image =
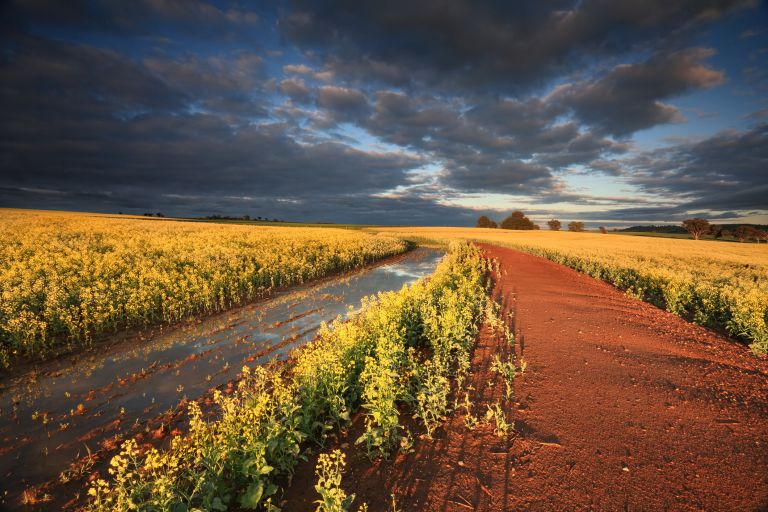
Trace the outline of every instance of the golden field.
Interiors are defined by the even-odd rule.
[[[734,336],[747,340],[758,353],[768,351],[768,246],[759,245],[608,234],[461,228],[428,228],[412,227],[370,228],[366,231],[327,228],[196,223],[140,217],[0,209],[0,363],[5,365],[16,355],[44,355],[89,343],[94,336],[128,327],[173,322],[190,315],[222,310],[278,287],[304,282],[339,270],[351,269],[407,249],[402,239],[445,243],[454,240],[477,240],[524,250],[550,259],[612,283],[634,295],[703,325],[722,327]]]
[[[636,296],[703,325],[724,328],[732,335],[748,341],[756,352],[768,352],[768,245],[689,240],[679,239],[561,231],[512,231],[496,229],[395,227],[391,228],[375,228],[375,232],[413,240],[445,242],[453,240],[475,240],[518,249],[544,257],[607,281]]]
[[[122,444],[120,453],[111,459],[108,470],[90,482],[86,510],[94,512],[149,510],[219,510],[238,509],[277,510],[281,487],[289,480],[307,445],[323,446],[330,432],[340,426],[348,426],[357,410],[365,415],[365,430],[357,441],[372,459],[396,452],[411,435],[403,420],[404,409],[419,420],[408,427],[425,431],[428,436],[451,410],[449,392],[466,389],[471,352],[482,315],[497,314],[488,297],[487,278],[489,266],[477,248],[468,244],[454,244],[431,278],[367,299],[354,319],[323,326],[317,339],[298,349],[291,363],[269,367],[243,368],[243,376],[231,396],[216,390],[213,399],[218,413],[212,419],[204,415],[197,401],[189,402],[189,433],[173,438],[167,450],[143,449],[132,438]],[[344,512],[346,497],[338,487],[341,480],[340,468],[325,468],[333,474],[334,485],[321,478],[316,488],[326,504],[316,510]]]
[[[357,268],[377,259],[405,251],[406,244],[394,238],[341,229],[217,224],[172,221],[139,217],[19,210],[0,210],[0,367],[16,355],[41,356],[90,342],[95,335],[132,326],[175,322],[189,315],[219,311],[260,295],[273,288],[300,283],[336,271]]]

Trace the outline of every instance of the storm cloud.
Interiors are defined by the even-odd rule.
[[[376,223],[471,224],[480,213],[495,216],[521,206],[538,218],[557,217],[619,222],[674,221],[696,211],[715,217],[766,215],[766,87],[760,70],[766,62],[768,37],[752,19],[765,14],[765,6],[750,0],[487,2],[460,0],[379,3],[295,0],[273,4],[162,0],[141,0],[137,2],[18,0],[0,6],[0,110],[0,206],[136,212],[163,210],[167,215],[246,214],[297,220]],[[729,45],[741,45],[743,58],[720,58]]]
[[[706,66],[701,62],[714,54],[714,50],[703,48],[691,48],[672,53],[658,54],[641,63],[618,65],[596,80],[563,85],[552,94],[552,100],[574,111],[579,119],[601,131],[614,135],[623,136],[660,124],[685,121],[683,115],[677,108],[662,101],[666,99],[676,97],[695,89],[705,89],[721,84],[724,80],[723,73]]]
[[[630,178],[633,183],[650,192],[684,197],[690,200],[689,207],[694,208],[743,210],[748,209],[765,209],[768,204],[768,123],[763,123],[745,131],[725,131],[698,142],[678,144],[651,152],[642,153],[627,161],[627,165],[631,168]]]
[[[735,9],[755,4],[749,0],[681,1],[658,1],[635,0],[615,2],[605,0],[538,2],[474,2],[470,0],[444,0],[432,2],[413,2],[398,0],[383,3],[297,0],[291,3],[293,8],[279,19],[279,25],[288,38],[299,45],[311,46],[320,59],[326,59],[331,69],[357,79],[371,78],[395,85],[419,83],[454,88],[498,87],[505,90],[521,90],[541,83],[554,75],[577,69],[596,56],[613,56],[639,45],[664,45],[669,39],[699,24],[716,19]]]

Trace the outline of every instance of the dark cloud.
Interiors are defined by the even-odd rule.
[[[617,176],[622,175],[622,165],[621,161],[613,160],[592,160],[594,161],[588,162],[587,166],[589,169],[596,170],[608,175]]]
[[[557,122],[562,109],[538,98],[521,101],[514,100],[486,101],[462,113],[461,104],[453,105],[390,91],[376,93],[374,112],[364,125],[374,134],[391,143],[408,146],[428,153],[443,164],[442,181],[445,185],[459,190],[511,193],[533,193],[554,186],[554,172],[576,164],[588,162],[606,155],[627,152],[627,145],[583,130],[574,122]]]
[[[261,59],[245,53],[222,59],[211,57],[204,59],[183,55],[175,59],[154,57],[138,61],[109,50],[26,38],[18,50],[7,55],[0,68],[0,106],[4,114],[0,123],[0,187],[55,190],[71,200],[83,200],[94,193],[137,199],[142,193],[149,197],[164,192],[193,195],[203,191],[225,195],[303,197],[324,191],[346,194],[373,193],[403,184],[406,170],[423,165],[422,159],[397,153],[367,152],[329,141],[297,142],[293,136],[300,128],[273,123],[253,124],[253,116],[267,112],[260,100],[262,86]],[[347,89],[338,89],[342,94],[331,95],[327,105],[342,110],[356,105],[343,95]]]
[[[556,214],[545,207],[562,203],[591,206],[584,219],[598,219],[608,211],[615,218],[640,219],[642,215],[675,217],[697,209],[716,215],[747,209],[761,211],[766,182],[764,116],[758,112],[744,122],[758,123],[749,130],[725,132],[698,143],[684,141],[654,152],[637,152],[630,138],[635,131],[684,119],[673,99],[724,82],[724,71],[714,68],[712,50],[692,47],[702,28],[751,1],[702,0],[505,2],[457,0],[402,2],[289,1],[275,5],[193,0],[139,0],[135,2],[26,0],[3,2],[0,14],[0,201],[1,205],[141,211],[162,209],[171,214],[246,213],[291,219],[423,224],[466,224],[489,210],[450,206],[473,196],[496,193],[542,205],[540,215]],[[648,196],[615,191],[599,197],[569,184],[574,176],[607,175]],[[757,60],[737,69],[754,95],[760,90],[762,75]]]
[[[0,148],[5,156],[0,163],[2,185],[68,191],[116,190],[137,187],[151,191],[193,194],[203,190],[222,194],[271,195],[283,197],[306,197],[322,191],[345,193],[369,193],[388,189],[404,183],[404,171],[422,164],[419,159],[393,153],[377,153],[360,151],[338,143],[299,144],[286,134],[283,127],[266,125],[234,129],[216,117],[201,115],[142,117],[110,125],[108,132],[96,122],[73,137],[51,136],[44,142],[22,136],[4,126]],[[34,145],[35,152],[24,150]],[[22,174],[15,169],[26,169]]]
[[[202,0],[133,0],[129,2],[118,2],[106,0],[69,0],[65,3],[55,0],[10,0],[2,5],[2,25],[8,32],[27,31],[34,25],[55,25],[72,29],[131,36],[136,35],[154,35],[159,24],[164,24],[176,31],[199,37],[227,38],[236,34],[240,37],[246,36],[260,20],[257,13],[236,7],[220,8],[213,4]]]
[[[685,143],[637,155],[624,162],[632,172],[628,174],[630,182],[649,192],[687,199],[689,208],[707,208],[713,210],[728,210],[767,209],[768,175],[768,124],[764,123],[743,131],[727,131],[694,143]]]
[[[172,87],[178,90],[194,95],[198,94],[203,95],[217,94],[233,92],[245,92],[256,88],[265,77],[263,70],[263,57],[247,52],[240,52],[235,55],[226,58],[215,56],[203,58],[190,54],[185,54],[171,58],[162,55],[146,57],[143,61],[146,68]]]
[[[183,98],[162,80],[139,63],[115,51],[84,45],[68,44],[28,37],[18,38],[18,44],[4,53],[0,65],[0,77],[4,86],[0,92],[3,96],[4,117],[15,111],[25,111],[31,121],[45,113],[45,109],[58,107],[68,112],[67,118],[78,121],[77,108],[86,108],[88,112],[107,114],[151,109],[156,110],[173,110],[183,105]]]
[[[553,122],[558,116],[564,113],[564,109],[560,106],[537,97],[522,100],[505,98],[506,99],[485,101],[474,106],[466,114],[467,118],[477,123],[481,123],[501,133],[512,133],[519,134],[540,132]]]
[[[309,99],[310,95],[310,90],[302,79],[291,78],[282,80],[279,85],[279,88],[282,93],[294,99],[301,101],[305,101]]]
[[[323,86],[319,88],[317,96],[317,102],[318,106],[329,111],[334,119],[347,121],[358,119],[366,115],[369,110],[369,104],[364,94],[358,90],[344,87],[330,86]]]
[[[553,179],[550,169],[542,165],[527,163],[520,161],[509,161],[505,162],[499,162],[485,168],[463,166],[459,167],[448,167],[443,177],[444,182],[455,189],[472,192],[483,192],[528,195],[545,192],[552,189],[554,185]]]
[[[395,144],[418,147],[424,144],[426,138],[433,138],[438,136],[438,132],[444,132],[457,127],[460,122],[458,113],[443,107],[432,104],[428,101],[412,98],[402,93],[391,91],[379,91],[376,95],[373,114],[366,122],[365,126],[373,133],[387,141]]]
[[[263,84],[266,78],[263,67],[263,57],[245,51],[226,56],[210,56],[203,58],[188,54],[174,57],[155,55],[145,58],[142,62],[146,69],[164,82],[195,108],[226,113],[235,113],[241,116],[264,116],[267,112],[263,105],[264,101]]]
[[[746,0],[683,1],[637,0],[618,2],[604,0],[539,2],[475,2],[468,0],[445,0],[437,2],[411,2],[400,0],[385,2],[360,2],[296,0],[280,20],[280,30],[294,43],[323,50],[316,55],[325,56],[331,68],[354,79],[365,77],[389,82],[394,85],[416,82],[451,88],[475,88],[481,85],[503,85],[507,90],[527,88],[553,76],[576,68],[595,55],[615,54],[652,41],[664,42],[665,36],[714,19],[733,9],[754,3]]]
[[[352,219],[359,223],[399,225],[473,225],[478,215],[487,214],[498,217],[500,212],[486,209],[479,210],[440,204],[431,199],[408,194],[399,196],[365,196],[363,201],[360,195],[326,194],[320,191],[311,198],[281,198],[270,194],[262,196],[249,196],[241,194],[221,195],[202,193],[193,195],[157,193],[153,190],[121,190],[116,193],[85,192],[73,191],[64,192],[58,191],[0,186],[0,203],[8,207],[25,207],[32,203],[43,204],[52,209],[73,209],[73,205],[88,205],[74,208],[92,211],[138,213],[158,211],[186,216],[203,216],[212,214],[261,216],[303,222],[324,222],[347,223]]]
[[[618,65],[609,72],[595,80],[561,86],[551,96],[552,101],[572,110],[579,119],[607,133],[618,136],[625,136],[639,130],[659,124],[684,121],[683,116],[677,108],[661,101],[681,95],[692,90],[711,87],[724,81],[723,73],[707,67],[701,61],[713,55],[714,50],[701,48],[691,48],[677,52],[657,54],[642,63]]]
[[[625,153],[629,150],[629,145],[596,135],[590,132],[580,132],[563,144],[561,148],[554,148],[537,157],[537,161],[556,168],[566,168],[573,165],[590,163],[606,155],[615,155]],[[601,170],[605,170],[605,166]]]

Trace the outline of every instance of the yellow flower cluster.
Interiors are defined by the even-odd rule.
[[[340,229],[215,224],[73,213],[0,210],[0,367],[14,355],[44,355],[58,348],[91,342],[92,336],[132,326],[177,321],[189,315],[218,311],[258,296],[273,288],[300,283],[336,271],[356,268],[375,260],[405,251],[406,244],[393,238]]]
[[[342,474],[346,465],[345,455],[340,450],[336,449],[330,453],[323,453],[319,455],[318,462],[316,468],[317,482],[315,489],[321,497],[314,502],[317,504],[316,512],[347,512],[356,495],[347,495],[341,487],[342,478]]]
[[[539,231],[515,231],[496,229],[462,228],[377,228],[377,232],[405,238],[443,242],[454,240],[475,240],[518,249],[547,258],[611,283],[635,296],[704,325],[724,328],[732,335],[748,341],[755,352],[768,352],[768,246],[763,245],[607,234]]]

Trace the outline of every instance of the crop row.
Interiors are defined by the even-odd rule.
[[[406,244],[393,238],[343,230],[308,228],[281,228],[187,223],[181,222],[86,216],[82,214],[20,212],[7,210],[0,213],[0,367],[7,366],[14,355],[38,356],[88,343],[97,335],[133,326],[175,322],[189,315],[219,311],[256,297],[273,288],[301,283],[333,272],[361,267],[367,263],[406,250]]]
[[[448,241],[457,239],[480,240],[538,255],[611,283],[630,294],[702,325],[726,330],[731,335],[746,341],[756,353],[768,353],[768,251],[764,245],[685,240],[587,233],[541,232],[512,231],[499,234],[498,230],[449,228],[394,228],[379,231],[401,237]]]
[[[738,279],[726,282],[716,279],[709,279],[704,275],[695,276],[681,275],[664,269],[596,260],[555,250],[526,246],[520,246],[523,250],[541,256],[612,284],[632,295],[704,326],[724,329],[733,336],[748,341],[755,353],[768,353],[768,327],[765,322],[768,311],[768,290],[753,285],[756,281],[740,283]]]
[[[373,457],[387,455],[409,437],[399,418],[400,407],[406,406],[429,434],[447,411],[449,391],[461,387],[469,368],[470,354],[480,317],[487,306],[487,264],[476,247],[466,244],[454,244],[431,278],[396,291],[369,298],[355,319],[324,326],[316,340],[297,351],[291,364],[244,371],[242,380],[231,395],[216,393],[214,400],[220,411],[216,418],[206,420],[195,402],[190,407],[190,432],[173,439],[168,449],[143,448],[128,440],[111,462],[108,477],[96,480],[88,490],[90,510],[224,510],[240,507],[250,509],[273,509],[279,484],[291,474],[308,442],[322,445],[329,430],[349,424],[351,415],[360,409],[365,415],[365,431],[357,442]]]

